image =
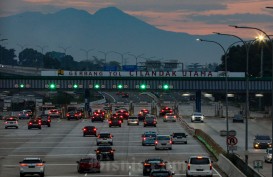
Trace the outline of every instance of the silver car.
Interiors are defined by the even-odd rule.
[[[266,155],[264,156],[265,162],[272,163],[272,148],[267,148],[266,151]]]
[[[170,135],[157,135],[155,139],[155,150],[162,149],[167,149],[171,150],[172,148],[172,140]]]
[[[127,125],[139,125],[139,120],[137,116],[129,116],[127,121]]]
[[[166,113],[164,117],[163,118],[164,123],[165,122],[169,121],[176,122],[176,115],[172,113]]]
[[[102,144],[106,144],[113,145],[113,135],[111,133],[107,132],[102,132],[98,134],[97,137],[96,142],[97,146],[101,145]]]
[[[18,125],[18,121],[16,117],[11,116],[11,117],[6,118],[5,123],[5,129],[12,127],[16,128],[17,130],[19,126]]]
[[[20,164],[20,177],[24,177],[27,173],[28,174],[32,175],[37,174],[41,177],[44,177],[45,169],[45,161],[44,161],[39,158],[24,158],[23,161],[19,162]]]

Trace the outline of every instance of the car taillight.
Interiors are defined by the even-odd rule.
[[[146,140],[146,137],[143,137],[143,140]]]
[[[25,163],[21,163],[20,165],[21,167],[25,167],[29,165]]]
[[[144,166],[150,166],[150,164],[148,163],[144,163]]]
[[[111,122],[113,121],[109,121],[109,124],[113,123]]]
[[[121,123],[120,119],[119,121],[118,121],[120,125]]]
[[[40,125],[41,125],[41,122],[37,123]]]
[[[92,129],[95,131],[96,131],[96,128]]]
[[[210,162],[210,170],[212,170],[212,164]]]
[[[110,153],[113,153],[115,151],[111,150]]]
[[[169,143],[172,144],[172,140],[170,140]]]
[[[158,144],[158,141],[155,141],[155,144]]]
[[[32,122],[29,122],[29,125],[32,125]]]
[[[165,163],[160,163],[159,166],[165,166]]]
[[[83,131],[86,131],[88,129],[84,128]]]
[[[6,124],[8,124],[7,120],[5,123]]]
[[[176,118],[176,116],[173,117]]]
[[[37,163],[36,166],[44,166],[44,164],[42,163]]]
[[[98,151],[97,149],[96,153],[100,153],[99,149]]]
[[[26,114],[27,117],[29,114]]]
[[[46,121],[51,122],[51,120],[49,119]]]
[[[190,164],[187,165],[188,170],[190,170]]]
[[[16,121],[16,124],[18,124],[18,121]]]
[[[69,116],[69,113],[67,113],[66,116]]]

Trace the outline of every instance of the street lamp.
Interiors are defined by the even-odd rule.
[[[103,53],[104,54],[104,58],[105,64],[106,65],[107,54],[111,53],[109,52],[98,51],[99,53]]]
[[[223,46],[219,43],[215,41],[201,39],[197,39],[197,41],[213,43],[218,44],[216,45],[220,46],[224,53],[225,70],[225,94],[226,110],[226,129],[227,133],[226,140],[228,139],[229,134],[229,130],[228,113],[228,95],[229,97],[228,92],[228,81],[227,77],[228,79],[227,68],[227,53],[232,46],[237,43],[239,43],[237,42],[239,41],[235,42],[229,46],[227,50],[225,50]],[[226,141],[227,153],[229,153],[228,143],[227,142],[229,141]],[[241,42],[240,40],[239,42]]]
[[[110,52],[118,54],[121,56],[121,61],[122,59],[121,63],[121,66],[125,65],[124,64],[124,55],[131,53],[129,52],[121,53],[114,51],[110,51]]]
[[[49,47],[46,45],[42,46],[38,45],[36,46],[41,49],[41,53],[44,54],[44,48],[45,48]]]
[[[59,46],[59,48],[63,49],[66,56],[66,53],[67,49],[71,48],[68,46],[69,47],[65,47]]]
[[[86,56],[87,61],[89,58],[89,52],[95,50],[93,49],[79,49],[84,52],[85,52]]]
[[[272,71],[271,82],[272,82],[271,85],[271,100],[272,98],[271,102],[272,100],[271,104],[272,102],[271,108],[271,112],[272,122],[273,120],[273,41],[269,36],[267,33],[260,29],[255,27],[239,26],[233,26],[231,27],[239,28],[248,29],[257,30],[264,34],[268,39],[270,42],[271,40],[272,54],[272,61],[271,65],[272,63],[271,69],[272,69],[271,73]],[[265,7],[268,8],[272,8],[273,10],[273,7]],[[272,130],[273,128],[273,122],[272,124]],[[272,138],[273,136],[273,130],[272,132]],[[272,169],[273,171],[273,168]]]
[[[245,72],[246,78],[246,103],[245,114],[246,118],[245,129],[245,163],[248,164],[248,153],[247,155],[248,149],[248,128],[249,110],[249,71],[248,73],[249,67],[249,50],[250,46],[253,41],[248,42],[248,43],[237,36],[232,34],[227,34],[215,32],[214,33],[218,35],[222,35],[234,37],[238,39],[243,43],[246,48],[246,53],[247,57],[246,58],[246,74]]]
[[[142,57],[144,54],[136,55],[129,53],[128,55],[135,57],[136,62],[136,66],[138,62],[138,58]]]

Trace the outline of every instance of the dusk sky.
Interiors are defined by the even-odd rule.
[[[67,8],[71,7],[87,11],[91,14],[94,14],[99,9],[111,6],[117,7],[123,11],[161,29],[176,32],[183,32],[191,34],[203,35],[210,34],[214,31],[224,33],[235,34],[244,38],[251,38],[256,36],[259,32],[252,30],[230,28],[228,25],[234,25],[256,27],[262,29],[269,35],[273,35],[273,9],[267,9],[266,6],[273,6],[273,0],[0,0],[1,9],[0,12],[0,17],[13,15],[28,11],[37,11],[43,13],[52,13]]]

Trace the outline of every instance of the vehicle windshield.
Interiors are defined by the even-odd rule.
[[[156,118],[152,117],[147,117],[144,119],[151,121],[152,121]]]
[[[111,151],[113,149],[110,147],[100,147],[96,150],[103,151]]]
[[[37,160],[33,159],[34,160],[23,160],[23,163],[41,163],[41,160]]]
[[[139,119],[136,117],[130,117],[127,119]]]
[[[170,137],[168,136],[157,136],[157,140],[170,140]]]
[[[256,136],[256,139],[261,140],[270,140],[270,137],[268,136]]]
[[[143,136],[148,137],[156,137],[156,134],[146,134]]]
[[[195,116],[202,116],[202,114],[200,113],[194,113]]]
[[[100,134],[99,137],[102,138],[109,138],[110,136],[110,134]]]
[[[190,163],[191,164],[209,164],[210,162],[208,158],[191,158]]]
[[[174,133],[173,135],[174,137],[179,136],[185,137],[185,133]]]

